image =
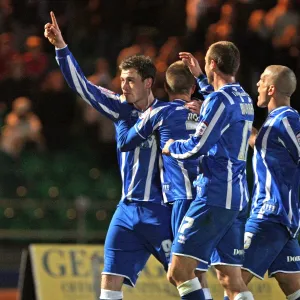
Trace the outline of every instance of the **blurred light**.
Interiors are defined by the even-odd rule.
[[[36,218],[40,219],[44,217],[44,211],[40,208],[38,208],[34,210],[34,214]]]
[[[50,187],[48,191],[49,196],[52,198],[56,198],[59,194],[59,189],[56,187]]]
[[[100,170],[96,168],[92,168],[89,172],[89,176],[93,179],[98,179],[100,176]]]
[[[109,188],[106,192],[107,198],[110,199],[115,199],[117,196],[117,190],[114,188]]]
[[[107,212],[104,210],[99,210],[96,212],[96,216],[97,220],[102,221],[106,219],[107,217]]]
[[[18,188],[17,186],[16,192],[19,197],[24,197],[27,193],[27,188],[23,186],[19,186]]]
[[[77,214],[75,209],[71,208],[72,209],[68,209],[66,213],[68,219],[75,219]]]
[[[5,217],[8,218],[13,218],[15,214],[14,211],[14,209],[12,208],[6,208],[4,212]]]

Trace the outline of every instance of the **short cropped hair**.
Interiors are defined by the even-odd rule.
[[[240,53],[238,49],[232,42],[226,41],[222,41],[215,43],[210,46],[207,52],[208,57],[206,57],[210,60],[214,60],[216,63],[219,70],[223,73],[227,75],[231,75],[235,76],[239,68],[240,62]]]
[[[127,70],[132,68],[136,70],[139,75],[141,76],[142,80],[144,80],[148,78],[152,78],[154,81],[156,74],[156,68],[150,57],[142,55],[133,55],[126,58],[120,63],[119,68],[122,72],[122,70]]]
[[[171,64],[168,68],[166,72],[166,89],[168,93],[173,94],[189,94],[191,88],[192,88],[195,83],[195,79],[193,75],[191,73],[188,67],[181,61],[176,61],[175,63]]]

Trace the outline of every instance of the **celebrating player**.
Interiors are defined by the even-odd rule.
[[[140,272],[144,267],[150,255],[153,254],[163,265],[167,269],[171,245],[171,209],[163,203],[160,179],[159,177],[158,146],[155,138],[151,137],[142,146],[125,153],[118,152],[118,159],[122,180],[122,197],[111,221],[105,243],[104,256],[104,269],[102,274],[100,299],[123,299],[122,288],[123,283],[134,286]],[[46,23],[44,35],[56,48],[56,58],[63,74],[69,86],[98,111],[112,120],[115,125],[117,138],[119,134],[121,120],[127,119],[131,127],[137,120],[139,115],[149,107],[159,102],[153,95],[151,90],[156,71],[155,67],[150,58],[143,56],[134,56],[127,58],[120,63],[122,96],[110,91],[92,84],[85,78],[78,64],[65,43],[53,12],[51,12],[52,23]]]
[[[284,66],[272,65],[266,68],[257,84],[259,94],[257,103],[259,107],[267,107],[269,113],[267,118],[259,132],[254,132],[255,142],[254,146],[253,165],[255,179],[253,191],[251,212],[246,224],[245,237],[245,258],[242,275],[247,285],[254,276],[262,280],[267,269],[270,277],[275,277],[280,287],[289,300],[300,300],[300,248],[297,238],[300,226],[299,201],[299,193],[300,171],[299,165],[300,157],[300,124],[299,113],[290,106],[290,98],[296,88],[296,77],[292,70]]]
[[[196,199],[192,202],[181,224],[172,246],[172,262],[168,272],[169,278],[176,283],[181,299],[202,299],[201,288],[195,275],[194,270],[199,261],[207,264],[211,258],[212,263],[218,271],[218,278],[231,300],[253,299],[252,294],[248,290],[241,276],[241,270],[243,251],[244,218],[247,211],[248,195],[246,176],[246,162],[248,143],[253,121],[253,110],[252,101],[249,96],[235,80],[235,75],[239,67],[240,59],[239,51],[233,43],[223,41],[210,45],[205,58],[205,69],[209,83],[214,87],[214,92],[210,94],[201,111],[200,118],[195,135],[184,141],[169,140],[162,152],[177,159],[192,159],[200,156],[201,174],[194,183],[197,189]],[[181,57],[192,65],[193,61],[189,53],[181,53]]]

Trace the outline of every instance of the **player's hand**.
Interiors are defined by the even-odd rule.
[[[251,132],[248,142],[249,140],[249,144],[253,149],[255,144],[255,143],[258,132],[258,130],[254,127],[253,126]]]
[[[169,139],[164,146],[164,148],[162,150],[162,154],[167,155],[169,156],[170,154],[169,148],[170,146],[174,141],[173,139]]]
[[[179,58],[188,66],[191,73],[196,77],[197,77],[204,73],[203,72],[197,60],[191,53],[187,52],[180,52],[179,54]]]
[[[190,102],[187,102],[185,105],[190,111],[199,115],[200,114],[200,110],[202,105],[202,101],[194,100]]]
[[[57,48],[64,48],[66,45],[63,38],[59,27],[57,23],[57,21],[53,12],[51,10],[50,14],[52,23],[47,23],[44,27],[44,35],[49,41],[52,44]]]

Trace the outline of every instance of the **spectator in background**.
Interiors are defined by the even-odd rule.
[[[14,48],[13,43],[13,36],[12,34],[7,32],[8,33],[2,33],[0,36],[0,80],[2,80],[8,76],[9,63],[17,52]]]
[[[37,113],[41,119],[43,126],[43,133],[46,139],[48,150],[59,150],[66,149],[70,143],[72,123],[75,115],[76,97],[69,90],[65,89],[65,84],[63,76],[59,70],[54,70],[49,73],[42,85],[41,91],[37,96],[36,101]]]
[[[13,20],[12,16],[13,12],[13,7],[11,1],[12,0],[1,0],[0,3],[0,33],[2,33],[7,31],[11,31],[12,29]]]
[[[43,52],[42,47],[42,41],[40,37],[36,36],[29,36],[26,40],[26,46],[27,50],[24,54],[24,58],[23,56],[25,67],[25,71],[26,75],[35,80],[39,79],[42,75],[44,75],[47,69],[48,64],[48,60],[47,55]]]
[[[25,76],[24,64],[22,55],[16,53],[11,59],[8,64],[8,72],[6,78],[0,81],[0,85],[1,95],[0,102],[4,104],[5,107],[9,112],[12,108],[12,101],[18,97],[25,96],[30,98],[33,94],[33,87],[32,82],[30,78]]]
[[[0,146],[1,150],[9,155],[14,158],[18,158],[25,146],[29,144],[33,144],[36,149],[40,150],[44,149],[44,141],[43,137],[41,133],[42,126],[40,121],[38,117],[32,112],[31,107],[31,102],[29,98],[24,97],[20,97],[15,99],[13,103],[13,108],[11,112],[7,115],[2,133],[1,141]]]

